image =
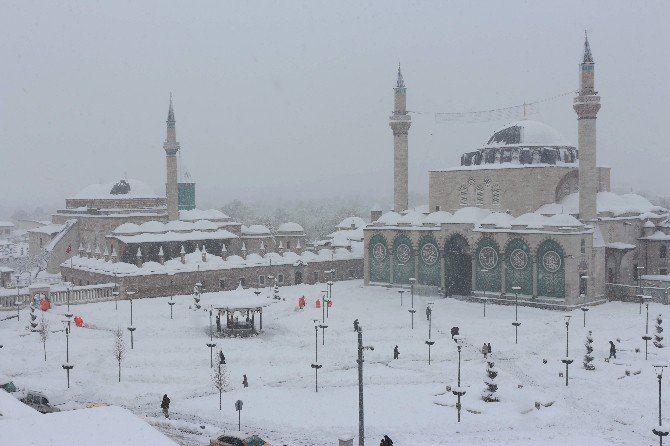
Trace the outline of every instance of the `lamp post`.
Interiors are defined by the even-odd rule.
[[[241,400],[237,400],[235,404],[235,408],[238,413],[238,431],[241,431],[241,413],[243,405],[243,401]]]
[[[428,364],[431,365],[431,347],[436,343],[432,339],[432,306],[433,302],[429,302],[426,310],[429,324],[428,329],[428,338],[425,342],[428,346]]]
[[[315,327],[314,325],[315,331],[315,362],[311,364],[311,368],[315,369],[315,391],[318,392],[318,370],[323,366],[318,363],[318,330],[319,326],[317,325],[318,319],[314,319]]]
[[[484,282],[484,288],[483,292],[484,294],[482,299],[483,301],[483,317],[486,317],[486,304],[487,298],[486,294],[487,290],[487,286],[488,280],[487,282],[486,274],[490,271],[487,269],[482,269],[479,271],[483,274]]]
[[[70,310],[70,287],[68,286],[66,291],[67,311],[65,314],[65,315],[68,319],[72,318],[73,315]]]
[[[659,437],[659,444],[662,446],[663,442],[663,437],[668,435],[669,431],[662,427],[662,385],[661,387],[663,369],[668,366],[664,365],[654,365],[657,374],[658,384],[659,384],[658,389],[658,426],[651,431]]]
[[[520,289],[521,291],[521,287],[517,286],[513,286],[512,289],[515,293],[515,320],[512,324],[515,328],[515,344],[518,344],[518,328],[521,324],[522,323],[518,321],[518,293]]]
[[[213,366],[213,349],[216,345],[217,344],[213,342],[213,333],[212,318],[213,312],[212,305],[210,305],[209,316],[209,326],[210,338],[210,342],[205,345],[210,348],[210,368],[214,367]]]
[[[270,298],[272,296],[273,284],[274,276],[270,274],[270,275],[267,276],[268,280],[269,290],[268,298]]]
[[[374,346],[363,346],[362,335],[362,326],[359,325],[358,330],[358,357],[357,361],[358,365],[358,376],[359,398],[359,446],[364,446],[365,439],[364,430],[364,411],[363,388],[363,372],[364,350],[374,350]]]
[[[68,325],[65,329],[66,337],[66,362],[62,366],[63,369],[66,370],[67,380],[67,387],[69,390],[70,386],[70,381],[69,377],[70,371],[74,367],[73,365],[69,363],[69,336],[70,330],[69,325],[69,321],[63,321],[68,323]]]
[[[652,298],[652,296],[642,296],[642,300],[645,301],[646,309],[646,314],[645,335],[642,336],[642,338],[645,342],[645,360],[648,360],[648,341],[653,338],[649,335],[648,327],[649,329],[649,302]]]
[[[453,337],[456,342],[458,354],[458,368],[457,387],[451,391],[452,393],[457,396],[457,406],[456,404],[458,421],[460,424],[461,418],[461,398],[466,392],[461,386],[461,360],[462,340],[461,336],[458,335]]]
[[[414,285],[416,281],[416,279],[414,278],[409,278],[410,285],[411,299],[411,309],[408,310],[411,315],[411,329],[414,329],[414,315],[416,311],[414,308]]]
[[[133,301],[132,297],[135,293],[135,291],[127,290],[126,293],[130,302],[130,325],[128,328],[129,332],[130,330],[131,340],[131,349],[134,349],[134,339],[133,334],[136,329],[137,328],[133,326]]]
[[[643,291],[641,279],[641,272],[646,268],[642,266],[637,266],[636,269],[638,282],[638,286],[639,292],[638,297],[640,297],[639,314],[641,314],[642,304],[642,299]]]
[[[331,279],[330,281],[327,282],[328,288],[328,298],[329,304],[332,300],[332,287],[334,283]],[[326,310],[326,317],[329,317],[329,307],[327,307]],[[331,270],[331,275],[332,277],[332,272],[335,270]]]
[[[581,309],[583,312],[583,327],[587,326],[586,325],[586,314],[589,310],[589,308],[587,307],[581,307]]]
[[[565,385],[568,386],[568,366],[574,361],[568,357],[569,353],[569,324],[571,316],[569,314],[564,316],[566,328],[566,356],[561,361],[565,364],[566,368],[565,377]]]
[[[403,295],[405,291],[405,290],[400,289],[402,290],[398,290],[399,296],[400,294],[400,298],[401,308],[403,305]]]
[[[114,287],[112,293],[113,297],[114,295],[115,303],[115,310],[118,310],[118,298],[119,294],[117,282],[117,274],[115,271],[114,276]]]
[[[20,307],[21,303],[20,298],[20,286],[19,284],[20,274],[16,274],[16,282],[17,294],[15,303],[17,307],[17,321],[20,321]]]
[[[322,323],[318,327],[322,329],[322,345],[325,345],[325,328],[329,327],[325,323],[325,308],[327,304],[328,300],[326,297],[327,291],[322,291]]]

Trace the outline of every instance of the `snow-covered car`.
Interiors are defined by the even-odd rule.
[[[221,434],[216,437],[211,439],[210,440],[210,446],[270,446],[270,444],[266,442],[262,439],[256,435],[248,435],[242,436],[238,434]]]
[[[30,391],[26,391],[24,396],[19,399],[27,405],[42,413],[47,413],[60,412],[61,409],[52,404],[49,400],[43,393],[29,390]]]

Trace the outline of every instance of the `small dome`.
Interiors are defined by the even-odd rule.
[[[526,213],[514,219],[511,223],[514,226],[525,226],[530,229],[542,229],[545,225],[549,223],[548,218],[540,214],[534,213]]]
[[[571,215],[567,214],[557,214],[548,218],[546,225],[550,226],[561,227],[579,227],[583,226],[581,222]]]
[[[415,211],[411,211],[400,217],[397,222],[399,224],[408,224],[414,226],[422,226],[424,219],[424,214]]]
[[[114,229],[113,233],[116,234],[136,234],[140,232],[140,226],[134,223],[124,223]]]
[[[291,222],[281,224],[278,228],[278,232],[291,233],[304,233],[304,230],[302,226],[297,223]]]
[[[477,223],[483,219],[491,213],[489,210],[477,207],[463,207],[465,208],[458,209],[453,215],[450,220],[450,223],[471,224]]]
[[[481,225],[493,225],[500,228],[511,228],[511,222],[515,219],[512,215],[505,213],[497,212],[493,212],[484,218],[478,223]]]
[[[377,222],[385,225],[392,226],[397,225],[398,221],[402,216],[399,214],[393,211],[389,211],[389,212],[383,214],[377,221]]]
[[[429,224],[437,224],[448,223],[453,215],[446,211],[435,211],[424,218],[423,222]]]
[[[167,223],[166,222],[165,228],[170,231],[182,232],[191,231],[193,227],[194,226],[190,223],[184,221],[178,220],[174,220]]]
[[[263,225],[256,224],[254,225],[246,226],[242,225],[241,230],[242,235],[270,235],[270,231],[267,227]]]
[[[494,132],[485,145],[487,147],[514,146],[514,145],[523,146],[554,147],[572,146],[557,130],[539,121],[527,120],[521,120],[507,125]]]
[[[342,220],[336,227],[339,229],[352,229],[352,224],[355,229],[361,228],[366,226],[366,221],[359,217],[354,216],[348,217]]]
[[[193,224],[193,230],[210,231],[217,230],[218,226],[214,223],[210,221],[206,220],[199,220],[194,223]]]
[[[142,223],[139,227],[140,232],[151,233],[160,233],[165,232],[166,229],[164,224],[160,222],[156,221],[147,221],[149,222]]]
[[[134,198],[159,198],[148,185],[141,181],[132,179],[123,179],[113,182],[101,184],[92,184],[82,189],[72,198],[79,199],[111,199]]]

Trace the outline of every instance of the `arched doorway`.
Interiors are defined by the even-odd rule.
[[[472,287],[472,262],[469,245],[466,239],[460,234],[455,234],[446,241],[445,246],[445,284],[447,291],[447,295],[460,295],[465,296],[470,295]]]
[[[302,284],[303,282],[303,275],[302,271],[296,271],[295,274],[294,280],[294,284]]]

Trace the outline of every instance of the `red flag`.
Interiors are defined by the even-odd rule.
[[[68,245],[67,250],[66,248],[66,252],[68,255],[71,251],[71,245]]]

